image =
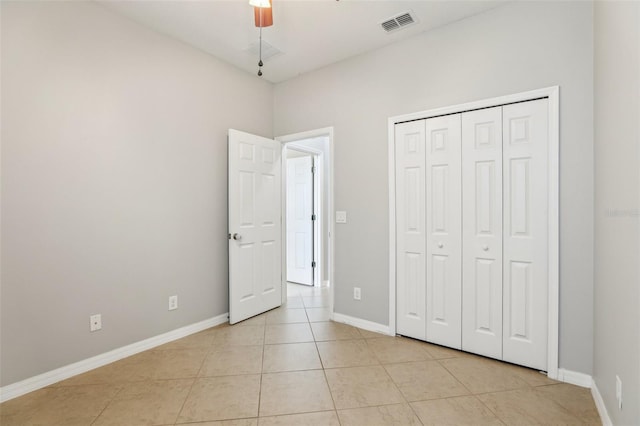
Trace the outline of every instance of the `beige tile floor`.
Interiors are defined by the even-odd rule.
[[[328,290],[289,284],[289,301],[285,306],[233,326],[218,326],[72,378],[0,405],[0,422],[2,426],[21,425],[116,425],[121,426],[190,424],[203,426],[310,425],[466,425],[601,424],[589,390],[553,381],[538,372],[407,338],[385,336],[329,321]]]

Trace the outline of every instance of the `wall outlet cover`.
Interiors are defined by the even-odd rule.
[[[174,310],[178,308],[178,296],[176,295],[169,297],[169,305],[168,310]]]
[[[90,331],[92,332],[96,331],[101,330],[102,326],[101,319],[101,314],[90,315]]]

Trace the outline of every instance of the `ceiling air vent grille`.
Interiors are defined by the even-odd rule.
[[[269,59],[273,57],[277,56],[283,53],[276,47],[268,43],[267,41],[263,40],[262,43],[262,59],[265,63]],[[245,51],[246,52],[253,56],[259,55],[260,49],[260,43],[257,41],[251,43]]]
[[[386,32],[391,32],[402,28],[412,24],[416,22],[416,19],[412,16],[411,12],[406,12],[395,16],[384,21],[380,24]]]

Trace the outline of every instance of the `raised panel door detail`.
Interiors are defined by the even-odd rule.
[[[416,167],[413,167],[405,169],[405,213],[406,219],[405,223],[407,232],[418,233],[422,232],[423,227],[422,224],[424,220],[424,213],[421,207],[421,200],[424,196],[421,192],[423,186],[421,180],[423,177],[423,171]]]
[[[428,207],[426,217],[426,262],[427,312],[426,340],[435,343],[459,349],[461,345],[461,159],[461,123],[459,114],[427,119],[425,123],[428,152],[426,156],[426,203]]]
[[[238,287],[237,287],[240,300],[244,302],[248,300],[256,297],[255,284],[255,270],[254,265],[256,256],[254,243],[249,243],[247,244],[240,244],[240,250],[242,254],[239,270],[238,283]]]
[[[419,132],[405,135],[404,145],[406,146],[405,153],[407,155],[412,155],[418,154],[419,147],[420,141],[419,141],[421,136]]]
[[[510,135],[509,140],[510,144],[515,144],[526,143],[530,142],[529,131],[530,121],[530,117],[527,116],[525,117],[509,118],[510,130]]]
[[[462,244],[462,350],[500,359],[502,355],[502,107],[497,107],[462,113],[462,192],[463,202],[462,224],[463,231]]]
[[[241,171],[239,174],[240,207],[239,211],[240,217],[240,221],[239,225],[244,228],[254,226],[255,196],[255,173],[247,171]]]
[[[306,261],[305,250],[295,250],[295,264],[296,268],[300,268],[301,269],[305,268],[306,264],[305,259]],[[306,233],[300,232],[295,232],[295,242],[296,246],[300,247],[304,247],[306,243]]]
[[[495,133],[496,133],[496,123],[493,121],[489,121],[487,122],[475,123],[474,145],[476,149],[489,148],[495,148],[497,142]]]
[[[405,255],[405,268],[406,286],[405,297],[403,301],[406,308],[406,315],[418,319],[419,321],[423,321],[424,317],[422,313],[425,309],[421,305],[420,296],[422,292],[420,288],[423,284],[420,279],[422,276],[420,269],[423,265],[420,254],[407,252]]]
[[[253,145],[249,143],[245,143],[241,142],[240,144],[239,142],[239,159],[242,160],[253,162],[254,160],[254,149],[255,149]]]
[[[270,200],[277,196],[276,192],[279,192],[275,180],[275,176],[270,174],[262,174],[261,175],[261,188],[260,193],[262,210],[261,208],[262,226],[267,227],[272,227],[276,225],[276,222],[280,222],[280,214],[279,216],[280,207],[273,204]]]
[[[432,153],[440,151],[446,151],[447,147],[448,140],[448,129],[439,129],[437,130],[432,130],[431,133],[431,145],[430,143]]]
[[[497,305],[500,308],[502,300],[493,300],[493,286],[496,281],[494,278],[495,270],[495,260],[491,259],[476,259],[475,277],[474,282],[476,289],[475,293],[476,297],[475,302],[475,331],[483,333],[489,333],[495,336],[496,326],[492,313]]]
[[[305,215],[305,203],[304,203],[306,192],[306,185],[302,183],[296,183],[295,186],[296,197],[295,198],[295,217],[298,221],[304,219]]]
[[[397,334],[424,340],[426,335],[425,237],[425,175],[426,171],[425,160],[426,145],[425,128],[425,120],[397,124],[395,128],[396,219],[396,314]]]
[[[276,252],[277,246],[274,241],[262,241],[262,266],[261,270],[262,272],[259,278],[262,284],[262,294],[265,295],[276,291],[276,287],[280,287],[280,281],[279,276],[276,276],[276,262],[278,262],[278,255]]]
[[[530,236],[530,220],[532,215],[530,199],[531,195],[530,169],[531,159],[527,158],[511,159],[510,166],[510,197],[511,201],[510,206],[510,233],[512,237],[526,237]]]
[[[496,191],[494,190],[497,184],[495,174],[495,161],[478,161],[476,164],[476,190],[475,202],[476,222],[476,235],[493,235],[495,232],[495,226],[494,222],[495,218]]]
[[[520,262],[512,261],[510,264],[510,273],[507,281],[510,287],[509,292],[510,298],[509,302],[511,315],[510,314],[509,330],[508,335],[512,338],[530,341],[530,332],[531,296],[531,264],[527,262]]]
[[[272,164],[274,163],[276,154],[274,149],[270,148],[267,148],[263,147],[261,151],[262,151],[262,159],[263,163],[268,164]]]
[[[432,233],[447,233],[447,218],[449,214],[448,210],[451,206],[447,199],[449,189],[448,178],[448,165],[439,165],[432,167],[431,179],[432,187],[431,209],[432,219]]]
[[[430,301],[432,315],[431,320],[446,325],[447,323],[447,264],[448,256],[434,255],[431,264],[432,291],[430,295]]]
[[[542,370],[547,370],[548,278],[548,149],[549,142],[548,127],[548,99],[532,101],[503,106],[503,131],[506,139],[503,147],[504,223],[504,240],[503,355],[503,360]]]

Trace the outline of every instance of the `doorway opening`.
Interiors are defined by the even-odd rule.
[[[325,128],[275,138],[283,144],[282,166],[283,174],[283,221],[282,292],[283,304],[288,301],[288,296],[314,296],[313,300],[308,300],[318,308],[327,308],[331,316],[333,311],[333,290],[332,286],[333,266],[333,226],[332,213],[333,195],[332,186],[333,128]]]

